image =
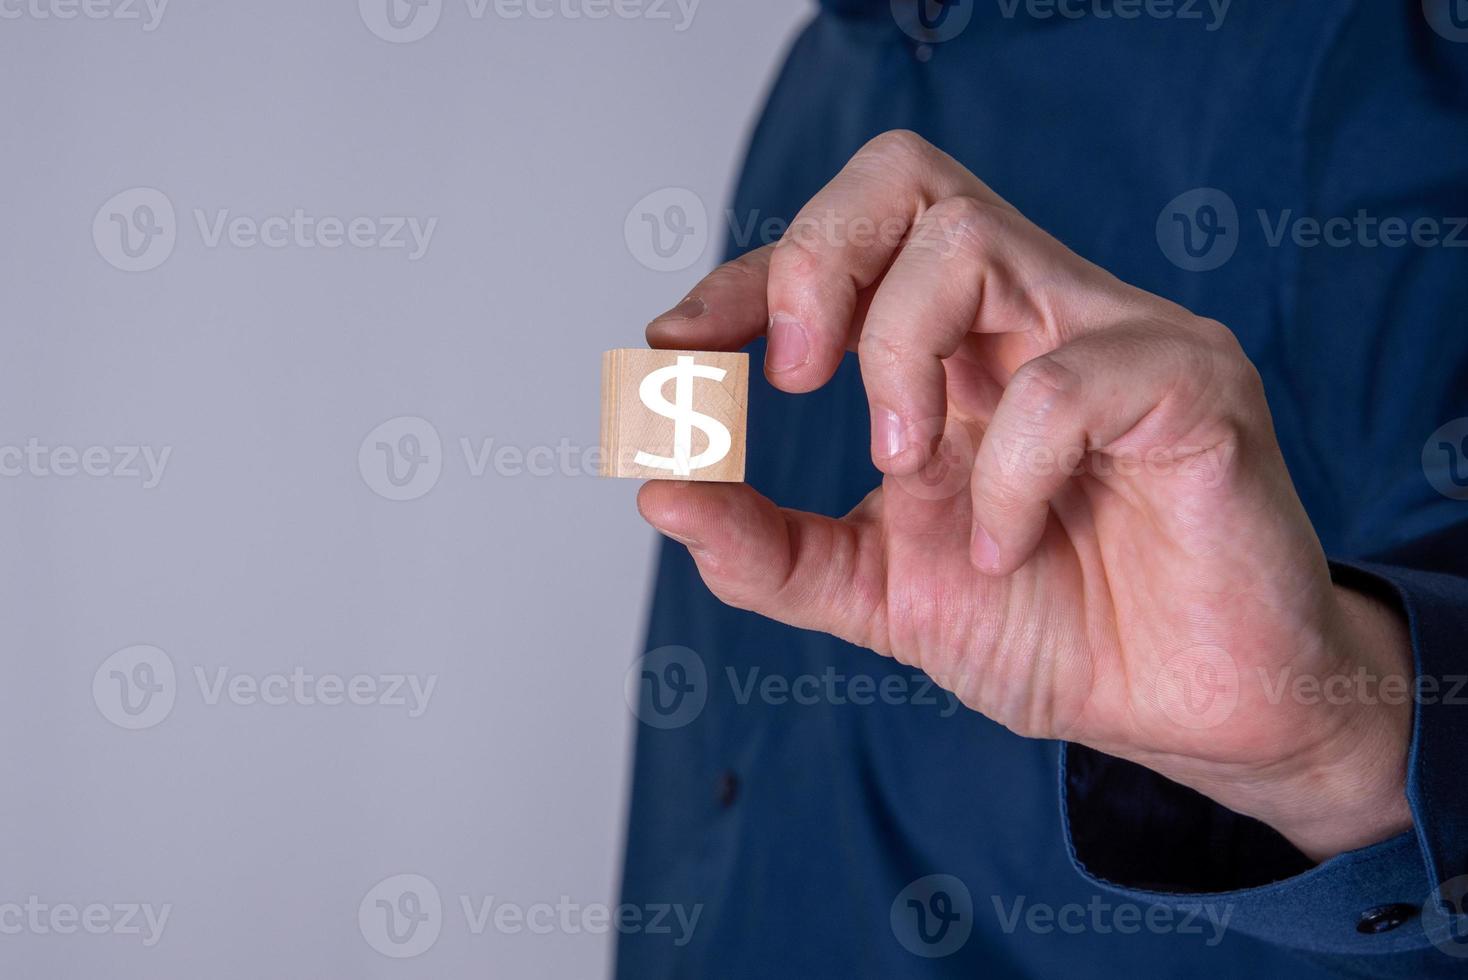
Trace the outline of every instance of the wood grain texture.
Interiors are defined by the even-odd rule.
[[[617,349],[602,354],[601,475],[613,477],[741,482],[744,478],[747,422],[749,359],[744,353],[638,349]],[[650,404],[644,401],[643,383],[657,371],[661,377],[648,382]],[[722,443],[721,430],[728,432],[728,450],[715,460]],[[680,464],[688,464],[687,472],[680,472]],[[721,378],[708,376],[722,371]]]

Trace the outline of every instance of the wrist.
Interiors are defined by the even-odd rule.
[[[1391,838],[1412,828],[1412,815],[1405,795],[1415,686],[1410,637],[1400,611],[1369,595],[1335,586],[1335,614],[1326,641],[1339,653],[1337,673],[1321,680],[1320,690],[1335,693],[1314,706],[1320,730],[1330,733],[1290,765],[1262,818],[1316,862]]]

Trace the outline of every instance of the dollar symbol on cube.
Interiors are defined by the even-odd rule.
[[[720,421],[693,409],[694,381],[699,377],[720,383],[727,373],[724,369],[697,364],[694,357],[679,355],[675,364],[650,372],[639,385],[639,396],[644,405],[656,414],[673,420],[675,427],[672,457],[664,457],[640,451],[635,455],[635,463],[646,467],[671,470],[675,476],[689,476],[692,471],[716,464],[728,454],[732,445],[731,432]],[[692,453],[692,431],[696,427],[708,437],[708,447],[695,457]],[[670,380],[675,382],[675,400],[671,403],[663,394],[664,387]]]

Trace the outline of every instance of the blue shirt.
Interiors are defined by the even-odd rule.
[[[1217,3],[1069,2],[967,0],[926,24],[884,0],[829,0],[795,43],[756,129],[729,217],[731,254],[765,243],[746,230],[792,216],[874,134],[911,128],[948,152],[1071,249],[1128,281],[1230,326],[1262,373],[1287,464],[1340,581],[1394,601],[1408,618],[1424,693],[1415,709],[1408,792],[1416,828],[1398,838],[1314,866],[1275,832],[1141,768],[1080,747],[1019,738],[955,702],[917,673],[834,639],[724,607],[705,589],[684,547],[663,545],[648,631],[622,900],[638,906],[677,904],[701,910],[691,937],[638,930],[619,937],[618,975],[641,980],[670,977],[1468,976],[1468,922],[1428,894],[1468,868],[1468,536],[1468,142],[1468,13],[1457,0],[1400,0],[1233,0],[1220,22]],[[831,383],[816,393],[790,397],[752,376],[747,480],[780,504],[839,516],[880,482],[869,458],[867,404],[851,357]]]

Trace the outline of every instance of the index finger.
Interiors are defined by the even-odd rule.
[[[792,393],[819,388],[831,378],[847,346],[860,295],[881,277],[919,217],[934,203],[952,197],[967,197],[1013,210],[1008,204],[951,157],[911,132],[897,131],[881,134],[863,147],[831,182],[804,206],[774,250],[769,267],[769,351],[766,372],[773,385]]]
[[[722,351],[737,351],[764,332],[768,321],[766,302],[769,264],[773,246],[765,246],[719,266],[698,283],[677,306],[653,320],[646,329],[646,341],[652,348]]]

